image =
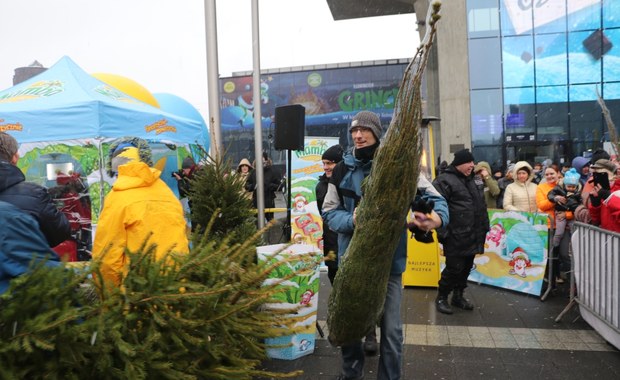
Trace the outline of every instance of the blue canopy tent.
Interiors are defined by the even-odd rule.
[[[20,144],[18,165],[29,180],[51,188],[49,192],[66,198],[64,191],[70,184],[75,191],[78,181],[82,186],[80,199],[88,198],[92,215],[88,215],[88,225],[96,225],[103,198],[110,188],[112,181],[105,169],[109,144],[114,140],[126,136],[138,137],[147,141],[152,148],[153,160],[164,173],[160,176],[176,192],[176,182],[169,173],[177,170],[183,158],[190,155],[197,159],[199,149],[208,150],[209,140],[204,121],[186,117],[154,107],[124,93],[86,73],[68,57],[64,57],[46,71],[13,87],[0,92],[0,130],[8,133],[15,137]],[[76,217],[73,224],[86,224],[84,215]],[[67,209],[66,215],[70,215],[72,211]]]
[[[191,144],[197,143],[202,144],[207,143],[207,133],[199,121],[175,115],[149,105],[127,95],[86,73],[68,57],[64,57],[45,72],[0,93],[0,127],[11,132],[21,143],[44,141],[53,141],[86,138],[105,138],[129,135],[151,140],[166,140]]]

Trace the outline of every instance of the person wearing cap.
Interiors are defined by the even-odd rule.
[[[580,185],[584,186],[589,176],[590,172],[589,168],[590,166],[590,159],[582,156],[578,156],[572,159],[572,167],[575,168],[578,173],[580,173]]]
[[[565,175],[562,183],[557,184],[553,189],[549,191],[547,198],[555,204],[555,232],[553,237],[552,246],[558,248],[566,230],[570,230],[570,227],[574,218],[573,213],[582,202],[581,195],[581,185],[579,184],[580,174],[572,167]],[[569,265],[564,269],[570,269]]]
[[[600,159],[591,166],[595,173],[603,173],[607,175],[610,187],[609,189],[604,188],[601,184],[595,184],[593,190],[589,193],[590,200],[590,204],[588,208],[593,223],[604,229],[616,232],[620,232],[620,181],[616,175],[618,167],[612,161],[605,159]]]
[[[150,150],[147,143],[133,138],[128,145],[124,141],[110,145],[111,157],[110,169],[118,173],[118,177],[104,201],[104,206],[98,221],[92,255],[93,259],[101,259],[100,273],[106,286],[121,286],[123,278],[129,268],[129,258],[125,252],[139,250],[146,241],[148,246],[155,245],[155,259],[161,260],[171,253],[186,254],[189,250],[186,227],[182,205],[172,191],[161,179],[161,171],[150,166]]]
[[[355,231],[356,209],[362,197],[362,180],[370,174],[375,153],[379,147],[382,134],[382,127],[378,115],[369,111],[360,111],[352,118],[349,131],[353,144],[351,150],[345,153],[341,162],[336,165],[331,176],[323,204],[323,217],[330,229],[338,233],[338,258],[340,264],[346,259],[345,253]],[[392,265],[388,282],[382,318],[379,322],[381,331],[379,364],[377,379],[400,379],[401,373],[403,345],[403,335],[400,308],[402,293],[402,274],[405,269],[407,256],[406,247],[407,236],[403,220],[403,233],[392,259]],[[414,218],[407,223],[426,231],[448,224],[449,219],[446,202],[425,177],[420,175],[418,182],[419,199],[429,203],[434,201],[434,209],[428,216],[419,212],[414,213]],[[365,360],[363,345],[361,341],[341,347],[342,359],[342,372],[338,379],[362,379],[364,375],[364,364]]]
[[[534,175],[532,168],[527,161],[518,161],[515,165],[513,172],[513,176],[515,180],[512,184],[508,185],[505,192],[503,202],[503,208],[508,211],[531,212],[529,213],[537,212],[538,208],[536,202],[537,185],[532,182]]]
[[[180,171],[172,173],[173,177],[177,180],[177,185],[180,198],[188,197],[190,193],[191,187],[191,180],[193,176],[196,171],[197,167],[193,158],[189,156],[183,159]]]
[[[443,245],[443,249],[446,262],[439,281],[438,292],[435,302],[437,311],[446,314],[454,313],[450,305],[466,310],[474,310],[474,304],[463,295],[467,285],[467,279],[474,263],[475,255],[483,253],[486,234],[490,230],[486,203],[484,199],[483,189],[476,185],[474,175],[474,156],[467,148],[456,152],[452,162],[445,171],[433,181],[433,185],[446,200],[449,208],[450,222],[446,227],[438,230],[438,238]],[[451,303],[447,300],[452,292]]]
[[[70,225],[64,214],[57,209],[47,189],[37,184],[25,181],[25,176],[16,165],[19,159],[18,144],[14,137],[4,132],[0,132],[0,200],[14,205],[32,216],[37,220],[38,224],[50,247],[54,247],[70,238],[71,230]]]
[[[507,168],[505,176],[498,180],[498,186],[500,191],[497,197],[496,202],[496,208],[503,209],[503,202],[505,191],[508,185],[514,182],[513,176],[514,164],[510,164]]]
[[[324,174],[319,176],[315,191],[319,212],[322,212],[324,200],[328,189],[329,182],[336,164],[342,161],[343,151],[341,145],[334,145],[325,150],[321,157]],[[325,263],[328,269],[328,279],[332,285],[337,271],[338,236],[337,233],[328,228],[324,220],[323,223],[323,250],[325,259]]]
[[[585,181],[583,181],[581,188],[581,193],[583,205],[587,208],[590,204],[589,197],[590,192],[594,189],[594,183],[592,174],[594,170],[590,167],[593,165],[600,159],[610,160],[610,155],[604,150],[600,149],[593,152],[588,163],[588,175]]]

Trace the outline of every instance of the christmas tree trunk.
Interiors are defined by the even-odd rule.
[[[363,184],[363,197],[356,213],[356,228],[346,254],[346,258],[340,265],[329,300],[328,324],[330,342],[335,345],[343,345],[357,341],[373,329],[380,317],[385,299],[393,254],[404,231],[405,221],[409,206],[415,195],[420,167],[421,146],[419,127],[422,121],[421,88],[422,77],[436,30],[436,22],[439,18],[440,2],[434,2],[429,10],[427,24],[430,29],[404,75],[396,101],[394,115],[386,136],[375,156],[371,172]]]

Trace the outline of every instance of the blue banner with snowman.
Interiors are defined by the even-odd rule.
[[[543,213],[532,213],[497,210],[489,210],[490,229],[486,238],[484,255],[476,255],[474,268],[471,272],[468,280],[511,290],[540,296],[547,263],[549,238],[548,215]]]

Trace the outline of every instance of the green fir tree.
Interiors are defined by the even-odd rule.
[[[251,379],[255,377],[282,378],[298,376],[300,372],[274,373],[261,370],[261,362],[267,358],[265,340],[297,332],[299,328],[294,326],[303,319],[295,315],[296,307],[274,308],[264,306],[279,303],[277,294],[282,291],[279,283],[263,283],[283,266],[304,268],[314,265],[321,259],[311,255],[275,261],[256,261],[256,245],[262,230],[248,237],[244,226],[253,223],[247,202],[243,198],[233,177],[226,174],[220,163],[203,168],[195,183],[194,210],[211,210],[211,219],[205,219],[205,233],[194,235],[192,251],[187,255],[170,254],[165,260],[155,261],[154,247],[146,242],[137,252],[127,252],[131,263],[121,289],[107,289],[98,279],[98,262],[91,262],[86,269],[36,267],[29,273],[13,280],[8,291],[0,296],[0,378],[5,379],[217,379]],[[291,279],[296,272],[283,277],[282,282]],[[206,192],[207,188],[218,191]]]

